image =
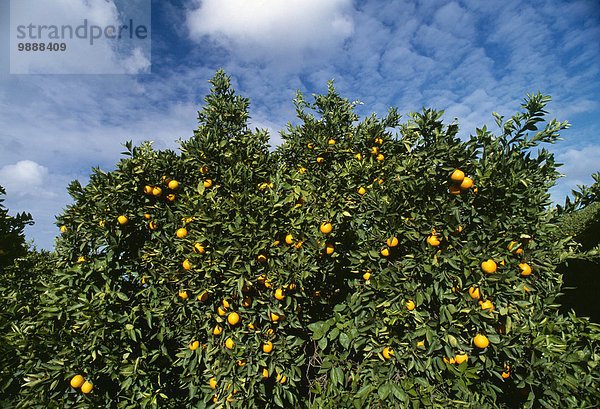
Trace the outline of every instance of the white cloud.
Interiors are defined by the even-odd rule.
[[[48,174],[48,168],[30,160],[22,160],[14,164],[6,165],[0,169],[0,184],[5,187],[7,193],[16,194],[22,196],[31,194],[43,185],[44,181]]]
[[[293,58],[295,63],[302,56],[307,57],[307,53],[323,53],[340,46],[353,30],[353,23],[347,11],[351,5],[351,0],[289,0],[285,1],[275,0],[205,0],[200,3],[198,8],[188,11],[187,23],[191,37],[200,42],[204,36],[208,36],[222,45],[235,50],[237,55],[247,60],[267,58],[279,60],[282,64],[284,58]]]

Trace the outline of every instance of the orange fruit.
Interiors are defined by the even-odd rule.
[[[489,300],[485,300],[487,301],[480,301],[480,303],[482,310],[490,309],[489,310],[489,312],[493,311],[494,307],[492,302]]]
[[[414,301],[410,300],[409,299],[406,303],[406,305],[407,309],[411,311],[414,310],[415,306],[415,305]]]
[[[270,317],[271,321],[276,322],[280,320],[281,318],[282,317],[278,314],[274,312],[270,312]]]
[[[468,355],[464,352],[460,352],[460,353],[456,355],[455,360],[456,363],[459,364],[468,361]]]
[[[226,314],[226,310],[223,307],[219,306],[217,310],[218,315],[220,316],[224,316]]]
[[[265,255],[260,254],[257,256],[257,260],[262,263],[263,262],[265,262],[267,260]]]
[[[314,147],[315,146],[311,143],[307,143],[308,150],[309,149],[313,149]]]
[[[215,389],[217,387],[217,383],[215,378],[213,377],[212,376],[209,380],[209,384],[212,389]]]
[[[327,255],[331,255],[334,251],[334,246],[331,244],[326,244],[325,249]]]
[[[197,349],[200,345],[199,341],[196,340],[194,341],[189,345],[189,349],[193,351]]]
[[[205,250],[204,246],[200,243],[196,242],[198,243],[195,243],[193,248],[194,252],[201,254],[202,254],[206,251]]]
[[[477,299],[481,298],[481,296],[480,289],[475,287],[470,287],[469,290],[469,294],[473,299]]]
[[[481,269],[485,272],[489,274],[496,272],[497,268],[496,262],[491,259],[487,259],[489,260],[482,262],[481,267]]]
[[[149,223],[149,227],[151,230],[155,230],[158,229],[158,224],[153,221],[150,221]]]
[[[186,270],[190,270],[192,266],[191,265],[191,264],[188,259],[185,259],[182,264],[183,268]]]
[[[324,160],[324,158],[322,157],[317,157],[316,159],[317,163],[322,163]]]
[[[243,359],[241,359],[237,361],[238,366],[245,366],[247,362],[247,360]]]
[[[425,346],[424,341],[418,341],[416,345],[416,347],[422,347],[424,348]]]
[[[473,342],[475,346],[481,349],[482,349],[486,348],[489,344],[489,340],[486,336],[481,334],[477,334],[473,339]]]
[[[394,350],[388,347],[385,347],[382,352],[383,357],[386,359],[390,359],[394,354]]]
[[[389,248],[387,247],[383,247],[380,252],[383,257],[388,257],[390,253]]]
[[[84,256],[80,256],[77,261],[80,262],[85,262],[86,260]]]
[[[87,381],[81,386],[81,392],[85,394],[87,394],[91,392],[93,388],[93,384]]]
[[[474,184],[472,179],[468,177],[464,177],[463,181],[461,182],[460,187],[461,189],[466,190],[472,188]]]
[[[286,382],[287,378],[285,375],[277,375],[277,379],[276,380],[283,384],[284,383]]]
[[[188,298],[188,294],[187,291],[183,290],[184,291],[180,290],[178,295],[183,299],[187,299]]]
[[[152,194],[153,188],[151,186],[147,185],[143,188],[144,194],[148,195]]]
[[[120,215],[117,220],[120,225],[124,225],[128,223],[128,218],[124,215]]]
[[[451,180],[456,183],[460,183],[464,180],[465,176],[464,172],[458,169],[454,170],[450,177]]]
[[[65,233],[68,229],[66,225],[65,227],[64,225],[60,227],[60,229],[61,233]]]
[[[174,201],[176,197],[175,195],[171,193],[166,196],[166,199],[171,202],[173,202]]]
[[[526,263],[522,263],[518,265],[521,270],[521,275],[526,276],[530,275],[532,270],[531,271],[531,267]]]
[[[188,232],[186,228],[181,228],[176,231],[176,236],[179,238],[183,238],[187,236]]]
[[[358,152],[355,156],[356,159],[360,160],[362,159],[362,155],[359,153]]]
[[[429,235],[427,239],[427,243],[432,246],[439,246],[441,242],[436,235]]]
[[[203,186],[206,188],[210,188],[212,185],[212,180],[208,179],[207,179],[203,182]]]
[[[77,388],[81,387],[84,383],[85,382],[84,378],[80,375],[76,375],[71,379],[70,383],[73,388]]]
[[[365,280],[369,280],[371,276],[371,273],[368,271],[363,274],[363,279]]]
[[[449,188],[449,193],[453,195],[458,195],[462,192],[459,186],[451,185]]]
[[[501,375],[503,379],[506,379],[510,377],[510,372],[507,372],[503,371]]]
[[[208,300],[209,296],[209,294],[205,291],[198,295],[196,300],[204,302]]]
[[[286,234],[285,241],[286,243],[292,245],[294,241],[293,236],[292,234],[288,234],[287,236]]]
[[[171,180],[168,184],[168,188],[172,190],[177,190],[179,187],[179,182],[175,180]]]
[[[300,169],[299,167],[299,172],[300,174],[304,174],[305,173],[307,169],[303,167],[301,167]]]
[[[378,153],[378,148],[376,147],[372,147],[370,153],[374,155]]]
[[[152,194],[157,197],[161,196],[162,194],[162,189],[159,187],[154,187],[152,190]]]
[[[237,312],[233,312],[228,315],[227,320],[230,325],[236,325],[239,323],[240,319],[239,314],[235,313]]]
[[[272,342],[268,341],[267,342],[263,344],[262,349],[264,353],[269,353],[273,350],[273,346]]]
[[[263,368],[262,373],[262,374],[264,378],[268,378],[269,377],[269,373],[267,369],[265,368]]]
[[[283,290],[280,288],[275,290],[275,298],[279,300],[283,300],[285,297]]]
[[[328,145],[335,145],[335,140],[333,139],[329,139],[328,141]]]
[[[358,192],[360,195],[364,195],[366,193],[366,189],[364,187],[360,187],[358,188]]]
[[[395,237],[390,238],[392,239],[387,239],[387,241],[386,242],[389,247],[396,247],[398,244],[399,243],[397,238]]]
[[[235,345],[234,340],[233,342],[232,338],[227,338],[225,342],[225,344],[226,348],[230,349],[234,349]]]
[[[221,326],[217,325],[213,328],[213,335],[220,335],[222,333],[223,329]]]
[[[323,222],[320,227],[320,229],[321,233],[326,234],[327,234],[331,233],[332,229],[332,224],[328,222]]]

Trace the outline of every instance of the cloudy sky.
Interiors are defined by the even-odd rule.
[[[251,99],[252,126],[270,129],[272,145],[280,144],[279,130],[294,118],[293,93],[299,89],[307,95],[326,90],[327,81],[333,78],[338,89],[348,100],[361,100],[360,115],[386,112],[391,105],[406,113],[428,107],[446,110],[446,119],[458,118],[463,137],[485,124],[493,128],[492,111],[508,117],[516,112],[528,92],[551,94],[550,116],[569,121],[573,126],[563,134],[564,141],[548,148],[555,153],[565,175],[553,191],[553,199],[561,203],[572,187],[592,182],[590,175],[600,169],[600,3],[596,0],[564,1],[502,1],[262,0],[134,0],[149,3],[144,16],[145,6],[131,7],[133,0],[35,0],[35,6],[17,9],[16,2],[30,1],[0,0],[0,184],[7,189],[6,204],[12,212],[30,211],[37,223],[26,232],[39,248],[51,249],[58,231],[53,218],[70,202],[65,187],[75,178],[86,184],[92,167],[111,170],[119,159],[123,141],[153,140],[157,148],[176,148],[178,138],[189,138],[197,125],[196,115],[210,86],[207,82],[221,66],[232,78],[237,92]],[[68,50],[85,54],[38,54],[16,53],[16,14],[39,25],[87,21],[105,28],[135,19],[148,19],[149,35],[137,44],[98,39],[91,51],[83,51],[84,42],[70,42]]]

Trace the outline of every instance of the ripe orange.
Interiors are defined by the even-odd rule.
[[[308,150],[309,149],[313,149],[314,147],[315,146],[311,143],[307,143]]]
[[[152,194],[157,197],[161,196],[162,194],[162,189],[159,187],[154,187],[152,190]]]
[[[217,325],[213,328],[213,335],[220,335],[222,333],[223,329],[221,326]]]
[[[387,247],[383,247],[380,252],[383,257],[388,257],[390,253],[389,248]]]
[[[489,274],[496,272],[497,268],[496,262],[491,259],[487,259],[489,260],[482,262],[481,267],[481,269],[485,272]]]
[[[269,373],[267,369],[265,368],[263,368],[262,373],[262,374],[264,378],[268,378],[269,377]]]
[[[306,168],[302,167],[300,169],[299,167],[299,172],[300,174],[304,174],[307,170]]]
[[[360,160],[362,159],[362,155],[359,153],[358,152],[355,156],[356,159]]]
[[[273,345],[271,341],[267,341],[267,342],[263,344],[262,349],[264,353],[270,353],[273,349]]]
[[[120,215],[117,220],[120,225],[124,225],[128,223],[128,218],[124,215]]]
[[[65,227],[64,225],[60,227],[60,229],[61,233],[65,233],[68,229],[66,225]]]
[[[407,309],[411,311],[414,310],[415,306],[415,305],[414,301],[410,300],[409,299],[406,303],[406,305]]]
[[[518,265],[521,270],[521,275],[526,276],[530,275],[532,270],[531,271],[531,267],[526,263],[522,263]]]
[[[457,195],[461,194],[462,191],[461,191],[460,187],[455,185],[451,185],[449,188],[449,193],[453,195]]]
[[[265,255],[260,254],[257,256],[257,260],[262,263],[262,262],[266,262],[267,259]]]
[[[397,238],[395,237],[390,238],[392,239],[387,239],[387,241],[386,242],[389,247],[396,247],[398,244],[399,243]]]
[[[475,287],[470,287],[469,290],[469,294],[473,299],[477,299],[481,298],[481,296],[480,289]]]
[[[450,177],[451,180],[456,183],[460,183],[464,180],[465,176],[464,172],[458,169],[454,170]]]
[[[284,383],[286,382],[287,378],[285,375],[278,374],[276,378],[276,381],[278,381],[283,384]]]
[[[427,239],[427,243],[432,246],[439,246],[441,242],[436,235],[429,235]]]
[[[196,340],[194,341],[189,345],[189,349],[193,351],[197,349],[200,345],[199,341]]]
[[[378,148],[376,147],[372,147],[370,153],[374,155],[377,154],[378,154]]]
[[[208,300],[209,296],[209,294],[205,291],[198,295],[196,300],[204,302]]]
[[[213,377],[212,376],[209,380],[209,384],[212,389],[215,389],[217,387],[217,383],[215,378]]]
[[[493,311],[494,307],[492,302],[489,300],[485,300],[487,301],[480,301],[480,303],[482,310],[490,309],[489,310],[489,312]]]
[[[366,189],[364,187],[360,187],[358,188],[358,192],[360,195],[364,195],[366,193]]]
[[[385,159],[384,155],[380,153],[381,154],[378,154],[376,158],[378,162],[379,161],[383,161]]]
[[[232,338],[227,338],[227,341],[226,339],[225,344],[226,348],[230,349],[234,349],[235,345],[234,340],[233,342]]]
[[[91,392],[93,388],[93,384],[89,383],[91,382],[86,381],[81,387],[81,392],[85,394],[87,394]]]
[[[464,177],[463,181],[461,182],[460,187],[461,189],[466,190],[472,188],[474,184],[472,179],[468,177]]]
[[[86,260],[84,256],[80,256],[77,261],[80,262],[85,262]]]
[[[317,157],[316,159],[317,163],[322,163],[324,160],[324,158],[322,157]]]
[[[73,388],[77,388],[81,387],[84,383],[85,382],[84,378],[80,375],[76,375],[71,379],[70,383]]]
[[[282,317],[278,314],[274,312],[270,312],[270,317],[271,321],[276,322],[280,320],[281,318]]]
[[[211,187],[213,182],[212,181],[211,179],[207,179],[203,182],[203,186],[206,188],[210,188]]]
[[[181,228],[176,231],[176,236],[179,238],[183,238],[187,236],[188,232],[186,228]]]
[[[363,277],[364,280],[369,280],[371,276],[371,273],[368,271],[364,273],[362,277]]]
[[[187,299],[188,298],[188,294],[187,291],[183,290],[180,290],[178,295],[183,299]]]
[[[151,195],[153,190],[153,188],[151,186],[147,185],[145,186],[144,187],[144,194],[149,195]]]
[[[175,195],[171,193],[166,196],[166,199],[171,202],[173,202],[174,201],[176,197]]]
[[[461,352],[455,356],[455,362],[458,364],[462,364],[460,363],[464,362],[468,361],[468,356],[465,352]]]
[[[179,182],[175,180],[171,180],[168,184],[168,188],[172,190],[177,190],[179,187]]]
[[[279,300],[283,300],[285,297],[283,290],[280,288],[279,288],[275,290],[275,298]]]
[[[198,243],[195,243],[193,248],[194,252],[201,254],[202,254],[206,251],[205,250],[204,246],[200,243],[196,242]]]
[[[287,236],[286,234],[285,241],[286,243],[292,245],[294,241],[293,236],[292,234],[288,234]]]
[[[153,221],[150,221],[149,223],[149,227],[151,230],[155,230],[158,229],[158,224]]]
[[[394,354],[394,350],[388,347],[385,347],[382,352],[383,357],[386,359],[390,359]]]
[[[182,264],[183,268],[186,270],[190,270],[192,266],[191,265],[191,264],[188,259],[185,259]]]
[[[331,233],[332,229],[332,224],[328,222],[323,222],[320,227],[320,229],[321,233],[326,234],[327,234]]]
[[[489,340],[488,339],[485,335],[478,334],[473,338],[473,342],[475,346],[481,349],[482,349],[486,348],[489,344]]]
[[[335,140],[333,139],[329,139],[328,141],[328,145],[335,145]]]
[[[327,255],[329,255],[333,254],[334,250],[334,246],[331,244],[326,244],[325,249]]]
[[[240,319],[239,314],[235,313],[237,312],[233,312],[228,315],[227,320],[230,325],[236,325],[239,323]]]
[[[226,314],[226,310],[221,306],[219,306],[217,310],[218,315],[220,316],[224,316]]]

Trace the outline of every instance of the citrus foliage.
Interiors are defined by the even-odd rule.
[[[4,199],[0,197],[0,268],[11,264],[14,259],[25,254],[27,250],[25,243],[24,229],[27,225],[34,224],[30,214],[24,212],[16,214],[14,217],[8,215],[8,209],[3,205]],[[5,195],[7,191],[0,185],[0,195]]]
[[[57,243],[57,270],[41,301],[51,357],[28,363],[20,407],[242,407],[246,408],[277,407],[526,407],[579,405],[598,401],[598,328],[577,319],[558,316],[554,303],[561,281],[555,267],[558,256],[569,248],[570,238],[554,239],[554,213],[548,210],[548,190],[558,175],[552,156],[545,148],[532,156],[531,149],[542,143],[554,143],[567,124],[550,120],[535,135],[549,97],[529,95],[522,112],[505,122],[497,115],[500,137],[482,127],[466,142],[457,138],[458,125],[443,125],[440,112],[425,109],[402,124],[395,108],[381,119],[374,115],[360,122],[353,105],[330,88],[309,104],[300,93],[295,100],[300,124],[287,126],[283,145],[270,153],[266,132],[248,130],[248,100],[235,95],[224,72],[217,72],[192,139],[181,142],[181,153],[153,150],[150,144],[127,148],[126,156],[111,173],[95,169],[87,187],[73,182],[68,189],[76,202],[57,218],[62,233]],[[83,390],[82,380],[94,385]]]

